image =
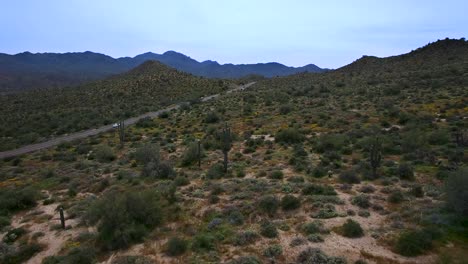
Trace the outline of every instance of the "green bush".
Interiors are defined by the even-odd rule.
[[[104,163],[113,161],[116,157],[113,150],[109,146],[103,145],[99,145],[95,150],[95,156],[98,161]]]
[[[370,199],[368,195],[361,194],[352,198],[351,201],[352,204],[365,209],[370,207],[371,206]]]
[[[138,148],[134,154],[134,156],[137,162],[143,165],[145,165],[151,162],[160,160],[160,152],[159,147],[154,144],[146,144]]]
[[[342,235],[346,237],[353,238],[358,238],[363,236],[364,234],[364,232],[362,228],[359,223],[354,221],[354,220],[349,219],[342,225],[341,229]]]
[[[308,184],[302,189],[302,194],[305,195],[337,195],[337,194],[333,187],[328,185]]]
[[[339,176],[340,183],[341,182],[351,184],[357,184],[361,182],[361,180],[360,178],[354,170],[349,170],[342,172]]]
[[[290,210],[294,210],[300,208],[300,200],[296,197],[292,195],[285,195],[281,200],[281,208],[286,211]]]
[[[225,174],[224,170],[224,166],[220,163],[215,163],[217,164],[212,165],[209,169],[206,175],[207,178],[210,179],[218,179],[222,178]]]
[[[388,200],[391,203],[400,203],[404,200],[404,196],[402,192],[399,190],[395,190],[389,195]]]
[[[400,178],[400,179],[407,180],[414,180],[414,174],[413,169],[410,164],[406,163],[401,163],[398,168],[398,174]]]
[[[94,249],[90,247],[78,247],[70,250],[70,251],[67,255],[63,256],[53,256],[45,258],[42,263],[45,264],[66,264],[70,263],[83,264],[95,263],[96,253]]]
[[[275,137],[275,141],[278,142],[288,143],[290,144],[299,143],[305,140],[305,136],[298,130],[294,128],[286,128],[276,133]]]
[[[25,263],[34,255],[39,252],[43,250],[43,246],[39,244],[35,243],[31,243],[29,244],[22,244],[17,247],[11,247],[4,245],[0,245],[0,251],[1,249],[0,258],[0,263],[5,264],[18,264]]]
[[[196,251],[207,251],[214,250],[216,245],[216,240],[214,236],[210,234],[202,233],[195,236],[192,243],[192,249]]]
[[[269,177],[269,178],[274,179],[280,180],[283,179],[283,175],[284,176],[282,171],[278,170],[276,170],[272,172],[271,173]]]
[[[267,221],[265,221],[261,223],[260,230],[260,234],[265,237],[270,238],[274,238],[278,236],[278,232],[276,227],[273,222]]]
[[[21,210],[27,209],[36,206],[37,202],[36,202],[39,197],[39,192],[35,189],[30,187],[22,188],[14,188],[11,187],[7,188],[0,188],[0,215],[7,216],[14,212]]]
[[[206,123],[215,123],[219,122],[220,119],[218,115],[217,114],[213,112],[210,112],[205,116],[204,121]]]
[[[329,231],[324,227],[323,223],[317,220],[316,221],[310,222],[303,225],[302,224],[301,231],[303,232],[307,235],[309,235],[319,233],[328,233]]]
[[[237,245],[243,246],[254,243],[259,237],[259,236],[256,232],[248,230],[243,232],[238,233],[234,239],[234,244]]]
[[[131,191],[119,192],[115,190],[111,190],[93,204],[88,211],[86,218],[90,224],[97,224],[98,237],[98,241],[105,249],[112,250],[126,248],[132,244],[141,241],[149,232],[162,223],[162,218],[163,214],[160,204],[163,195],[154,190],[138,191]]]
[[[262,210],[265,214],[266,212],[269,216],[273,216],[276,212],[280,205],[280,203],[278,199],[275,196],[271,195],[267,195],[262,197],[261,197],[258,204],[261,211]]]
[[[253,256],[242,256],[228,262],[228,264],[260,264],[262,263],[257,257]]]
[[[433,245],[432,241],[437,238],[436,234],[427,230],[414,230],[410,231],[407,231],[401,234],[400,235],[396,243],[395,248],[396,252],[401,255],[410,257],[415,256],[421,255],[426,251],[431,249]]]
[[[456,212],[461,215],[468,216],[468,168],[464,167],[457,170],[456,172],[450,173],[445,183],[446,198],[447,202],[447,206]]]
[[[321,250],[317,248],[313,248],[309,247],[302,251],[298,256],[296,264],[345,264],[347,263],[345,259],[340,257],[332,257],[328,256]]]
[[[198,146],[198,142],[193,142],[189,144],[182,157],[182,166],[187,166],[191,165],[196,162],[198,162],[198,156],[199,158],[198,151],[199,153]],[[200,156],[203,156],[203,152],[202,149],[200,151]],[[199,147],[202,148],[201,146]]]
[[[272,245],[271,245],[264,249],[263,254],[266,257],[271,258],[275,258],[283,254],[283,250],[281,246],[282,245],[276,244]]]
[[[188,242],[185,240],[178,237],[173,237],[169,239],[165,246],[166,248],[166,253],[170,256],[177,256],[181,255],[185,253],[188,247]]]

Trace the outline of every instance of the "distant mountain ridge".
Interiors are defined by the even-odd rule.
[[[113,58],[107,55],[87,51],[85,52],[61,53],[35,53],[25,52],[13,55],[0,54],[0,91],[6,91],[25,90],[35,88],[43,88],[73,86],[90,81],[101,79],[128,71],[149,60],[155,60],[181,71],[208,78],[240,78],[249,75],[261,75],[265,77],[283,76],[303,72],[322,72],[326,70],[312,64],[301,67],[289,67],[282,64],[273,62],[269,63],[247,64],[221,64],[210,60],[199,62],[181,53],[170,51],[160,54],[149,52],[132,57]]]

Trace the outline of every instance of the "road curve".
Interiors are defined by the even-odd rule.
[[[110,124],[98,128],[86,130],[74,133],[56,137],[47,141],[35,144],[26,145],[22,147],[16,149],[0,152],[0,159],[21,155],[43,149],[49,148],[60,144],[64,142],[69,142],[78,139],[80,139],[95,135],[112,130],[114,125]],[[161,113],[173,110],[179,108],[182,103],[180,103],[154,112],[150,112],[134,117],[124,120],[125,125],[128,126],[134,124],[139,120],[148,117],[153,118],[159,116]],[[241,91],[255,84],[255,81],[247,84],[239,86],[233,89],[227,91],[226,93],[231,93],[237,91]],[[200,98],[202,102],[206,102],[214,99],[220,96],[222,94],[216,94]]]

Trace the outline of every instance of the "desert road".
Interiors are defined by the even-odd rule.
[[[26,145],[22,147],[16,149],[0,152],[0,158],[12,157],[32,152],[43,149],[49,148],[60,144],[64,142],[69,142],[78,139],[80,139],[95,135],[112,130],[113,129],[113,124],[109,124],[98,128],[90,129],[57,137],[44,142],[34,144]],[[168,107],[154,112],[150,112],[143,114],[139,116],[130,118],[124,121],[125,127],[136,123],[138,120],[149,117],[152,118],[159,116],[161,113],[173,110],[178,108],[184,103],[180,103]],[[255,81],[247,84],[238,86],[236,88],[226,91],[227,94],[237,91],[241,91],[255,84]],[[214,99],[220,96],[222,94],[216,94],[200,98],[202,102],[206,102]]]

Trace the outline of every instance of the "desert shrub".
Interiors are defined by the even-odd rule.
[[[273,223],[269,221],[265,221],[261,223],[260,228],[260,234],[265,237],[270,238],[274,238],[278,236],[278,233],[277,228],[274,223]]]
[[[160,179],[167,179],[175,177],[176,174],[173,168],[168,162],[155,160],[153,161],[148,163],[143,167],[142,172],[142,176],[145,177],[150,177]]]
[[[27,232],[28,231],[21,227],[17,227],[19,228],[15,228],[8,231],[3,238],[3,242],[10,244],[14,242],[22,236],[27,233]]]
[[[169,116],[169,112],[167,111],[163,111],[165,112],[162,112],[157,116],[162,119],[167,119]]]
[[[468,216],[468,172],[468,168],[464,167],[457,170],[456,172],[450,173],[445,183],[446,198],[447,202],[447,206],[459,214],[462,215]]]
[[[97,238],[98,242],[106,249],[112,250],[116,249],[125,248],[134,243],[139,242],[153,229],[161,223],[163,214],[160,204],[162,198],[160,194],[154,190],[140,191],[127,191],[122,193],[115,190],[106,193],[90,207],[86,216],[88,223],[93,224],[97,224],[98,237]]]
[[[202,233],[195,236],[192,243],[192,249],[196,251],[207,251],[214,250],[216,245],[216,239],[213,235],[205,233]]]
[[[234,244],[242,246],[254,243],[259,237],[259,236],[256,232],[248,230],[247,231],[241,232],[236,235],[234,239]]]
[[[146,117],[139,120],[135,123],[135,126],[139,128],[149,128],[154,126],[155,125],[153,121],[150,117]]]
[[[339,180],[344,183],[353,184],[357,184],[361,182],[360,178],[354,170],[349,170],[342,172],[339,176]]]
[[[322,153],[328,151],[338,151],[345,146],[346,146],[348,139],[346,135],[340,134],[325,134],[321,136],[320,137],[317,143],[316,148],[317,152]]]
[[[307,240],[311,242],[316,243],[324,242],[324,240],[322,236],[317,234],[312,234],[308,236],[307,235]]]
[[[305,140],[305,136],[298,130],[294,128],[288,128],[280,130],[276,133],[275,137],[275,141],[277,142],[290,143],[290,144],[299,143]]]
[[[300,207],[300,200],[296,197],[292,195],[285,195],[281,200],[281,208],[286,211],[288,210],[292,210],[297,209]]]
[[[116,256],[118,257],[114,258],[111,264],[152,264],[153,262],[150,258],[143,256]]]
[[[137,149],[134,154],[134,156],[137,162],[144,165],[156,160],[160,161],[160,153],[159,149],[156,145],[152,144],[145,144]]]
[[[362,237],[364,234],[364,232],[362,228],[359,223],[351,219],[348,219],[341,227],[341,231],[343,236],[351,238],[355,238]]]
[[[109,146],[103,145],[99,145],[95,150],[95,157],[97,160],[98,161],[103,163],[113,161],[116,157],[113,150]]]
[[[276,179],[280,180],[283,179],[283,172],[279,170],[276,170],[272,172],[271,172],[270,176],[268,177],[272,179]]]
[[[36,206],[37,202],[36,202],[39,197],[39,192],[35,189],[30,187],[22,188],[14,188],[8,187],[10,188],[0,188],[0,214],[5,216],[17,211],[27,209]]]
[[[420,185],[415,185],[411,188],[410,193],[410,194],[416,197],[420,197],[419,198],[424,196],[424,192],[422,186]]]
[[[185,240],[178,237],[171,237],[167,242],[165,246],[166,248],[165,252],[170,256],[177,256],[181,255],[185,253],[188,247],[188,242]]]
[[[266,212],[269,216],[273,216],[276,212],[280,205],[279,199],[272,195],[267,195],[262,197],[261,197],[258,203],[260,210],[262,210],[265,214]]]
[[[233,225],[237,225],[238,226],[243,224],[244,222],[244,217],[240,210],[232,210],[229,214],[227,218],[228,218],[228,222]]]
[[[345,264],[347,263],[345,259],[340,257],[333,257],[327,256],[324,252],[317,248],[311,248],[309,247],[301,252],[298,256],[297,260],[297,264],[313,264],[311,263],[318,264]]]
[[[391,192],[388,198],[388,201],[391,203],[401,203],[404,199],[403,193],[399,190],[394,190],[396,191]]]
[[[215,123],[219,122],[220,119],[218,115],[214,112],[211,112],[207,113],[204,119],[204,122],[207,123]]]
[[[337,195],[337,194],[333,187],[328,185],[308,184],[302,189],[302,194],[305,195]]]
[[[376,190],[375,189],[372,185],[366,185],[362,186],[359,190],[360,192],[365,193],[372,193]]]
[[[414,230],[410,231],[403,232],[398,238],[395,247],[396,252],[401,255],[410,257],[413,256],[417,256],[422,254],[426,251],[432,249],[432,240],[437,237],[434,237],[431,233],[424,230]]]
[[[266,257],[271,258],[275,258],[281,255],[282,255],[283,251],[281,245],[277,244],[276,244],[268,246],[265,250],[264,248],[263,255]]]
[[[257,257],[253,256],[241,256],[228,262],[228,264],[260,264],[262,263]]]
[[[303,225],[302,224],[301,231],[303,232],[307,235],[309,235],[319,233],[328,233],[328,230],[324,227],[323,223],[317,220],[316,221],[310,222]]]
[[[218,179],[222,178],[225,174],[224,170],[224,166],[222,164],[218,163],[217,163],[213,165],[212,165],[209,169],[206,175],[207,178],[210,179]]]
[[[0,230],[1,230],[5,227],[10,225],[10,221],[9,217],[4,216],[0,216]]]
[[[368,195],[361,194],[352,198],[351,201],[352,204],[362,208],[368,208],[371,206],[370,199]]]
[[[0,243],[0,263],[5,264],[18,264],[25,263],[35,254],[43,250],[43,246],[39,244],[35,243],[26,244],[22,244],[17,247]]]
[[[330,204],[325,204],[322,209],[321,207],[318,212],[316,212],[311,215],[313,218],[326,219],[333,218],[339,216],[338,212],[335,209],[334,205]]]
[[[280,114],[285,115],[291,112],[292,110],[292,106],[290,105],[283,105],[281,106],[280,106],[279,110]]]
[[[84,264],[95,263],[96,253],[94,249],[90,247],[86,247],[80,246],[81,247],[77,247],[70,250],[67,255],[61,256],[53,256],[45,258],[42,263],[45,264],[66,264],[71,263]]]
[[[185,151],[182,157],[182,166],[187,166],[192,164],[198,161],[198,142],[191,142]],[[201,157],[203,155],[203,151],[201,150],[200,149],[200,153]]]
[[[398,168],[398,174],[400,178],[400,179],[409,180],[414,180],[414,174],[412,166],[407,163],[401,163]]]
[[[178,176],[174,178],[174,184],[177,186],[185,186],[189,184],[190,184],[190,180],[185,176]]]

